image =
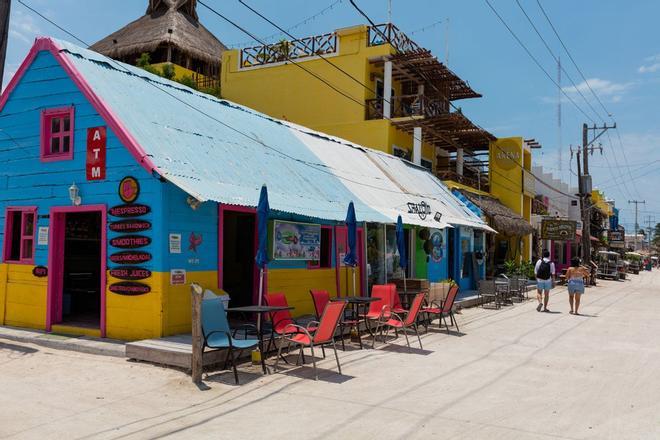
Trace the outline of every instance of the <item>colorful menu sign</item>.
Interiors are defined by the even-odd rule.
[[[138,264],[150,261],[152,257],[150,253],[142,251],[124,251],[112,254],[109,258],[111,262],[118,264]]]
[[[122,205],[118,205],[109,209],[110,215],[117,217],[125,217],[123,218],[132,217],[137,217],[146,214],[150,212],[150,207],[145,205],[137,204],[126,204]]]
[[[151,277],[152,273],[151,271],[140,267],[131,266],[127,267],[120,267],[112,269],[109,272],[112,277],[122,280],[131,281],[142,280]]]
[[[120,220],[122,221],[113,222],[109,224],[109,229],[114,232],[125,233],[131,233],[142,232],[150,229],[152,225],[149,221],[141,220]]]
[[[113,238],[110,241],[110,245],[117,248],[132,249],[143,247],[149,245],[151,242],[151,238],[146,236],[136,235],[126,235]]]
[[[145,294],[151,292],[151,287],[146,284],[135,282],[126,281],[112,284],[109,286],[109,290],[114,293],[123,295],[134,296]]]
[[[295,260],[318,261],[320,257],[321,225],[315,224],[310,224],[275,220],[273,223],[273,259],[278,260]]]
[[[132,203],[136,201],[140,193],[140,188],[139,183],[135,177],[128,176],[123,178],[119,185],[118,192],[121,200],[128,204]]]

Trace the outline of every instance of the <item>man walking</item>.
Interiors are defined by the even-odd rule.
[[[553,281],[555,274],[555,264],[549,260],[550,254],[548,250],[544,250],[541,259],[538,260],[535,266],[535,274],[537,281],[537,298],[538,302],[537,311],[540,312],[542,308],[544,312],[549,312],[547,307],[549,299],[549,293],[553,286]]]

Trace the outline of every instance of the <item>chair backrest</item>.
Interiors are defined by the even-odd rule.
[[[406,317],[404,324],[405,326],[409,326],[416,322],[418,314],[424,301],[425,295],[424,293],[418,293],[414,298],[409,311]]]
[[[339,321],[342,316],[347,303],[343,301],[339,301],[335,302],[329,302],[326,306],[323,312],[317,329],[314,335],[314,344],[329,342],[333,338]]]
[[[484,295],[485,294],[495,294],[496,291],[495,282],[494,280],[479,280],[478,285],[478,289],[480,294]]]
[[[391,299],[390,304],[393,309],[402,309],[400,298],[397,292],[397,288],[396,284],[391,283],[386,285],[390,287],[391,293],[390,291]]]
[[[374,285],[372,288],[371,298],[379,298],[379,300],[371,302],[369,306],[369,313],[380,314],[384,305],[386,305],[390,307],[392,306],[391,302],[392,298],[391,289],[389,285]]]
[[[278,332],[282,330],[289,324],[295,323],[289,310],[283,310],[270,313],[268,314],[270,319],[273,324],[273,328]],[[287,307],[288,303],[284,294],[279,292],[264,294],[264,299],[267,305],[272,306],[280,306]]]
[[[217,331],[223,331],[230,332],[230,329],[223,303],[221,298],[214,298],[210,299],[206,299],[202,300],[201,308],[202,322],[202,331],[205,338],[212,332]]]
[[[457,286],[456,284],[451,287],[449,291],[446,299],[443,304],[442,312],[447,313],[451,311],[455,300],[459,290],[458,284]]]
[[[313,302],[317,319],[321,320],[320,319],[326,306],[330,300],[330,296],[329,292],[325,290],[321,290],[311,289],[310,292]]]

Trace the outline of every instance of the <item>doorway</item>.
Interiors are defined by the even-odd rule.
[[[51,229],[50,234],[48,304],[47,330],[51,330],[51,325],[60,324],[75,327],[101,330],[101,336],[105,336],[105,272],[106,268],[105,257],[106,242],[105,231],[106,220],[105,207],[87,207],[55,208],[51,210]]]
[[[221,220],[220,224],[222,241],[220,249],[221,253],[220,261],[221,282],[219,286],[231,296],[230,307],[239,307],[255,304],[256,266],[255,262],[256,248],[256,214],[248,209],[244,211],[225,209],[221,208]]]

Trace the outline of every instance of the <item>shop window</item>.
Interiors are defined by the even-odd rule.
[[[69,160],[73,158],[74,111],[73,107],[44,110],[41,115],[41,159],[45,161]]]
[[[4,261],[15,263],[30,264],[34,264],[34,243],[36,216],[36,208],[8,208],[6,212],[5,237],[4,244]]]
[[[320,255],[320,259],[317,261],[310,261],[308,267],[308,268],[312,269],[327,268],[332,268],[332,228],[327,226],[322,226],[321,229]]]

